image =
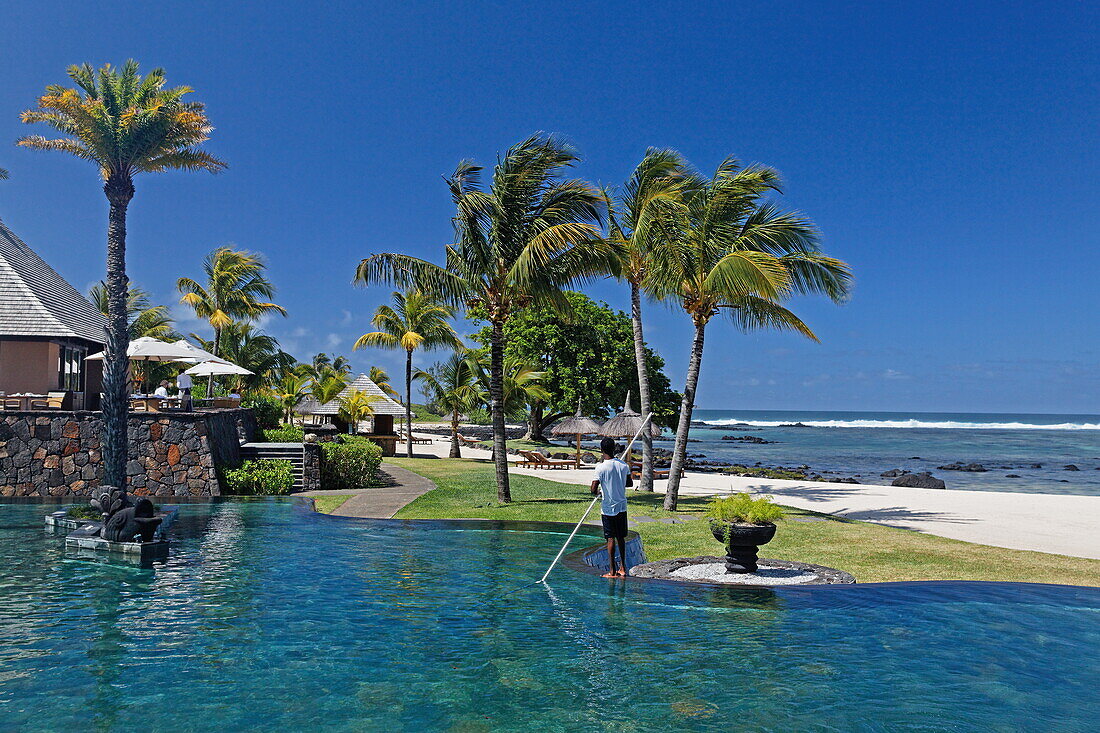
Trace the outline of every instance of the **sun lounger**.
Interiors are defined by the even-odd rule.
[[[640,480],[641,477],[642,463],[639,461],[633,461],[630,463],[632,478]],[[670,469],[659,469],[655,468],[653,472],[653,479],[666,479],[669,477]]]
[[[560,469],[574,468],[576,464],[574,460],[561,461],[563,460],[551,460],[539,452],[535,451],[519,451],[517,452],[527,460],[521,461],[519,465],[535,468]]]
[[[430,445],[433,441],[429,438],[420,438],[413,436],[411,439],[412,444],[426,444]],[[409,440],[409,436],[402,431],[398,431],[398,441],[403,442]]]
[[[485,448],[478,439],[470,438],[464,436],[458,433],[458,437],[461,444],[469,447],[480,448],[484,449]]]

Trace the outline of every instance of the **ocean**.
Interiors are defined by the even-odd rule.
[[[692,426],[688,454],[704,454],[707,459],[746,465],[797,467],[805,465],[825,478],[855,478],[861,483],[888,484],[893,480],[879,475],[890,470],[928,471],[945,481],[948,489],[1100,495],[1100,415],[774,411],[696,409]],[[939,467],[955,463],[983,465],[987,472],[947,471]],[[723,440],[723,436],[752,436],[774,442],[763,444]],[[658,446],[671,448],[671,440],[657,442]]]

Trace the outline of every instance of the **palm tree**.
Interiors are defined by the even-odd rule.
[[[237,321],[249,322],[269,313],[288,314],[283,307],[265,300],[274,296],[275,288],[265,275],[265,264],[260,256],[243,250],[234,250],[229,247],[218,247],[203,260],[205,285],[185,276],[178,279],[177,288],[181,295],[181,303],[190,306],[198,317],[207,321],[213,329],[212,353],[222,357],[222,332]]]
[[[547,373],[540,371],[538,365],[510,355],[505,357],[502,378],[502,399],[505,415],[511,417],[522,414],[530,404],[549,400],[552,396],[542,383]],[[479,390],[479,403],[490,404],[491,366],[484,354],[471,360],[475,373],[476,382]]]
[[[497,163],[487,191],[480,184],[481,167],[462,161],[448,182],[456,209],[454,220],[457,242],[447,247],[445,267],[407,255],[388,253],[373,254],[360,262],[355,279],[364,285],[378,282],[417,287],[453,305],[476,309],[490,325],[490,396],[498,499],[510,502],[503,396],[504,326],[513,314],[532,304],[546,303],[564,311],[568,307],[562,289],[614,267],[614,247],[602,239],[600,225],[606,201],[600,191],[584,181],[564,179],[563,173],[579,159],[572,147],[552,137],[538,134],[513,146]]]
[[[309,393],[319,405],[324,405],[335,400],[342,391],[348,386],[348,379],[335,374],[329,374],[320,378],[313,378],[310,383]]]
[[[223,328],[220,335],[221,351],[220,356],[229,361],[253,372],[253,375],[243,375],[231,377],[231,382],[237,389],[255,390],[278,381],[279,375],[283,373],[295,363],[294,358],[282,350],[280,344],[274,337],[255,329],[251,323],[232,322]],[[216,342],[207,341],[193,333],[189,335],[205,350],[212,351]]]
[[[443,410],[450,413],[451,421],[451,446],[449,456],[453,458],[461,458],[460,442],[458,431],[462,414],[468,412],[478,405],[481,394],[476,383],[476,367],[467,353],[455,351],[448,359],[425,371],[418,371],[413,377],[422,380],[427,384],[432,394],[433,401]]]
[[[823,293],[838,303],[848,296],[852,273],[846,263],[819,253],[818,235],[813,223],[799,213],[783,212],[763,198],[769,191],[780,191],[778,172],[763,166],[742,167],[731,157],[722,163],[711,180],[693,176],[684,194],[684,207],[672,245],[655,250],[645,287],[658,298],[674,298],[693,321],[694,334],[664,507],[671,510],[676,508],[681,471],[686,458],[687,439],[701,365],[706,327],[714,316],[725,312],[740,330],[769,329],[792,330],[816,341],[816,337],[807,325],[779,303],[793,294]]]
[[[108,303],[103,409],[105,432],[103,443],[104,484],[126,488],[128,388],[127,381],[128,324],[126,315],[127,281],[125,260],[127,210],[134,193],[135,174],[178,170],[218,172],[226,164],[199,148],[212,131],[202,103],[183,100],[192,90],[184,86],[166,89],[164,71],[158,68],[143,77],[138,74],[138,62],[129,59],[119,70],[107,64],[97,71],[89,64],[68,67],[67,74],[78,88],[49,85],[35,108],[21,113],[23,123],[45,123],[64,135],[56,139],[37,135],[20,138],[16,144],[34,149],[62,151],[96,164],[104,181],[103,189],[110,205],[107,241],[106,276]]]
[[[656,249],[668,245],[672,231],[668,221],[682,211],[682,195],[688,167],[680,154],[672,150],[649,149],[626,183],[622,195],[616,199],[609,195],[609,237],[620,245],[620,261],[617,274],[629,283],[631,296],[631,317],[638,378],[641,415],[647,415],[653,410],[646,358],[641,306],[641,295]],[[639,490],[653,491],[653,444],[651,431],[643,433],[642,469]]]
[[[181,336],[174,330],[175,323],[168,307],[163,305],[153,305],[149,293],[140,287],[130,284],[127,291],[126,306],[129,338],[151,337],[161,340],[178,340]],[[106,316],[109,302],[106,284],[101,281],[92,286],[89,292],[89,298],[95,307]]]
[[[371,404],[379,398],[360,390],[356,389],[350,391],[345,395],[338,398],[339,406],[338,416],[348,424],[348,434],[353,434],[357,431],[359,423],[374,414]]]
[[[412,429],[411,385],[413,377],[413,352],[418,348],[429,350],[440,348],[463,349],[463,344],[449,322],[454,316],[454,309],[441,303],[421,290],[411,289],[404,293],[394,292],[392,296],[393,306],[381,305],[376,311],[371,323],[379,330],[365,334],[358,339],[354,346],[356,350],[369,346],[388,348],[400,348],[406,351],[406,427],[408,439],[406,443],[408,458],[413,456],[411,437]]]
[[[287,423],[292,420],[294,408],[299,404],[308,392],[309,378],[302,375],[286,374],[275,387],[274,392],[284,411],[284,419]]]
[[[131,284],[128,288],[126,305],[129,339],[149,337],[165,341],[176,341],[182,336],[174,329],[175,323],[167,306],[159,305],[154,306],[148,293],[140,287]],[[175,374],[177,367],[168,362],[138,361],[130,365],[134,382],[147,385],[154,384]],[[101,281],[92,286],[89,292],[89,298],[95,307],[107,317],[109,300],[105,283]]]
[[[383,393],[391,397],[399,397],[399,393],[392,386],[388,373],[382,367],[372,366],[369,370],[368,377]]]

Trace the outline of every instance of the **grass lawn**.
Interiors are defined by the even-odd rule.
[[[323,495],[314,497],[314,505],[317,512],[322,513],[331,513],[353,496],[351,493],[346,495]]]
[[[815,516],[825,521],[781,521],[775,539],[761,549],[764,557],[824,564],[853,573],[859,582],[874,582],[951,579],[1055,583],[1100,586],[1100,561],[987,546],[789,508],[788,520]],[[513,502],[505,505],[497,504],[492,464],[470,459],[386,459],[435,481],[437,488],[406,505],[395,518],[468,518],[576,522],[592,498],[585,487],[558,483],[534,477],[512,475],[511,487]],[[723,555],[721,545],[712,538],[705,519],[678,524],[644,523],[637,525],[649,560],[708,554]],[[629,511],[632,516],[647,515],[655,518],[702,513],[706,499],[681,498],[679,512],[666,512],[661,506],[662,495],[630,491]]]

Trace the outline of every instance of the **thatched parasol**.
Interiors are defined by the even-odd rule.
[[[551,428],[550,432],[554,435],[576,435],[576,465],[578,469],[581,464],[581,439],[583,435],[598,435],[601,428],[600,424],[582,414],[579,401],[577,411],[573,417],[564,419]]]
[[[632,438],[639,433],[645,421],[645,417],[634,411],[630,406],[630,392],[628,391],[623,410],[604,424],[598,433],[603,436],[620,438]],[[658,437],[661,429],[650,423],[649,428],[653,437]]]

